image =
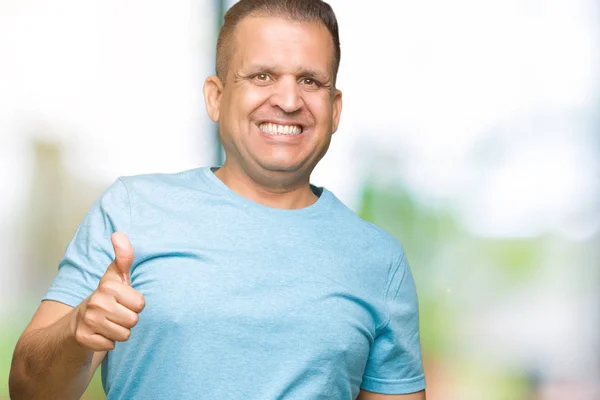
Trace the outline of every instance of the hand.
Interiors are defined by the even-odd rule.
[[[75,339],[80,346],[93,351],[104,351],[114,349],[116,340],[122,342],[128,340],[131,334],[131,329],[138,323],[138,314],[144,309],[145,301],[141,293],[131,287],[130,271],[134,258],[133,248],[125,234],[118,232],[112,235],[111,239],[115,254],[115,260],[109,265],[96,290],[75,309],[75,318],[73,331]]]

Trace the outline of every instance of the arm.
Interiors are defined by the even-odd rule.
[[[426,396],[425,391],[420,391],[415,393],[407,394],[390,395],[386,394],[382,394],[371,392],[365,390],[361,390],[357,399],[358,400],[426,400]]]
[[[133,259],[133,249],[124,234],[114,234],[112,240],[116,257],[109,266],[95,291],[75,308],[53,301],[44,301],[19,340],[15,350],[9,380],[11,399],[79,399],[87,387],[95,371],[108,351],[114,349],[115,341],[126,341],[130,337],[131,331],[138,321],[138,315],[144,307],[144,297],[130,286],[130,270]]]
[[[44,393],[45,397],[50,398],[79,399],[87,387],[95,371],[105,356],[106,352],[96,352],[86,349],[78,344],[73,334],[76,314],[75,309],[62,303],[51,301],[43,301],[19,340],[15,350],[9,379],[10,397],[14,399],[35,399],[37,394]]]
[[[362,400],[397,399],[420,400],[425,399],[425,389],[426,385],[421,353],[419,325],[418,300],[414,281],[407,261],[402,250],[392,265],[388,285],[385,291],[385,296],[389,314],[387,322],[378,331],[370,351],[360,387],[362,391],[358,397]]]

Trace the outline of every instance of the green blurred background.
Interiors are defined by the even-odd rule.
[[[600,399],[599,270],[600,251],[599,14],[595,1],[486,1],[364,2],[330,1],[339,17],[343,56],[338,85],[344,92],[342,123],[329,152],[315,172],[314,183],[327,186],[360,215],[388,230],[403,243],[416,280],[421,310],[422,343],[430,400]],[[137,0],[125,3],[63,0],[53,2],[5,0],[0,4],[0,190],[0,247],[4,255],[0,270],[0,399],[8,398],[8,376],[13,347],[52,280],[63,251],[89,206],[117,176],[148,172],[169,172],[217,163],[218,147],[200,95],[203,79],[212,72],[219,9],[217,1],[145,2]],[[98,372],[84,398],[104,399]]]

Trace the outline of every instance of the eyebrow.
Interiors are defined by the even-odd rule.
[[[328,81],[329,79],[327,76],[316,70],[309,69],[305,69],[300,71],[300,75],[304,77],[311,78],[322,81]]]

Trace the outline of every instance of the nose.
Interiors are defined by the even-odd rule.
[[[278,107],[287,113],[293,113],[301,109],[304,104],[304,102],[300,88],[294,77],[281,77],[274,86],[274,91],[270,99],[271,106]]]

